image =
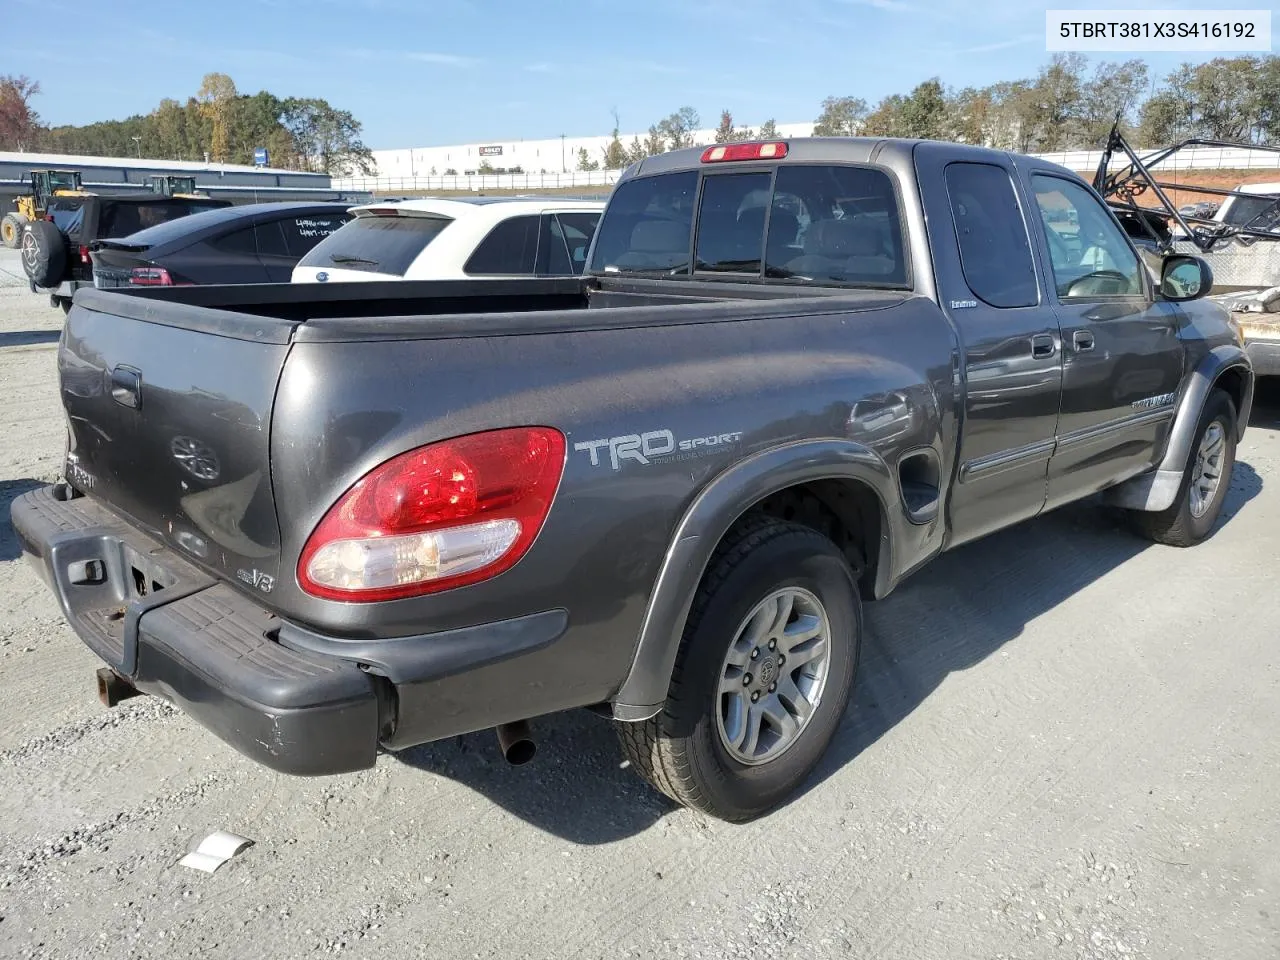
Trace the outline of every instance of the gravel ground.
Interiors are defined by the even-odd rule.
[[[733,827],[670,807],[621,767],[608,724],[583,714],[539,721],[541,751],[529,767],[507,768],[489,734],[470,736],[383,758],[372,771],[327,779],[293,779],[257,768],[162,702],[139,697],[108,713],[97,703],[91,677],[98,664],[67,628],[49,594],[19,557],[6,514],[10,498],[55,475],[62,446],[54,361],[61,314],[22,288],[16,257],[0,250],[0,763],[0,957],[289,957],[336,953],[372,957],[635,957],[1098,958],[1280,957],[1280,656],[1276,651],[1275,567],[1280,501],[1280,391],[1266,390],[1238,459],[1226,520],[1213,540],[1190,552],[1146,545],[1090,506],[1068,508],[942,558],[868,613],[871,631],[856,695],[829,757],[806,791],[787,808],[749,826]],[[255,844],[211,876],[177,866],[178,859],[215,828],[243,834]]]

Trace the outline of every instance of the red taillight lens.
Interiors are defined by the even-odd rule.
[[[175,285],[171,276],[165,268],[155,267],[138,267],[132,269],[129,280],[130,285],[143,286],[162,286]]]
[[[717,145],[707,148],[701,156],[701,162],[705,163],[733,161],[781,159],[787,157],[788,147],[785,142],[769,142],[765,143],[738,143]]]
[[[563,473],[566,440],[558,430],[542,427],[522,427],[473,434],[417,448],[381,464],[352,486],[325,515],[303,548],[297,571],[299,584],[306,593],[327,599],[363,602],[391,600],[431,593],[488,579],[512,567],[528,551],[546,518]]]
[[[86,264],[90,264],[91,262],[89,247],[85,245],[79,245],[78,252],[82,263]]]

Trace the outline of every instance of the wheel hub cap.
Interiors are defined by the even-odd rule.
[[[1222,478],[1226,448],[1226,433],[1221,423],[1216,420],[1208,424],[1198,447],[1189,488],[1190,508],[1194,518],[1203,517],[1214,501]]]
[[[824,606],[812,592],[799,587],[788,587],[772,593],[754,607],[739,626],[721,667],[716,713],[718,734],[724,747],[736,761],[750,765],[771,761],[791,747],[807,726],[820,702],[829,672],[830,626]]]

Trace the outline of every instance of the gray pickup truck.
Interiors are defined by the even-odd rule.
[[[1097,194],[1072,172],[1029,157],[932,141],[800,139],[683,150],[645,160],[626,171],[610,198],[581,278],[79,291],[59,345],[58,364],[69,435],[64,481],[15,500],[11,521],[75,631],[103,661],[98,687],[106,703],[140,691],[169,699],[240,751],[281,772],[327,775],[372,766],[378,753],[494,726],[510,759],[528,757],[528,719],[582,706],[616,720],[631,766],[671,798],[729,820],[747,820],[781,803],[813,770],[847,708],[863,635],[861,603],[884,596],[938,553],[1091,494],[1133,512],[1138,528],[1159,542],[1186,547],[1206,538],[1218,517],[1253,396],[1253,372],[1226,311],[1206,299],[1212,275],[1196,257],[1168,257],[1155,277]],[[537,242],[557,242],[553,223]]]

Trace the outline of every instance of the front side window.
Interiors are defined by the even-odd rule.
[[[572,273],[568,250],[563,231],[554,214],[542,214],[541,233],[537,254],[536,274],[543,276],[565,276]]]
[[[568,249],[572,272],[579,275],[585,266],[587,253],[601,217],[599,212],[559,213],[554,216]]]
[[[1059,177],[1036,175],[1032,178],[1036,200],[1044,226],[1058,297],[1063,300],[1088,299],[1105,296],[1135,296],[1144,294],[1140,262],[1129,245],[1124,233],[1114,222],[1101,202],[1082,185]]]
[[[964,277],[971,291],[991,306],[1002,308],[1033,306],[1038,302],[1037,282],[1027,231],[1010,176],[1004,169],[991,164],[963,162],[947,165],[945,176]]]

